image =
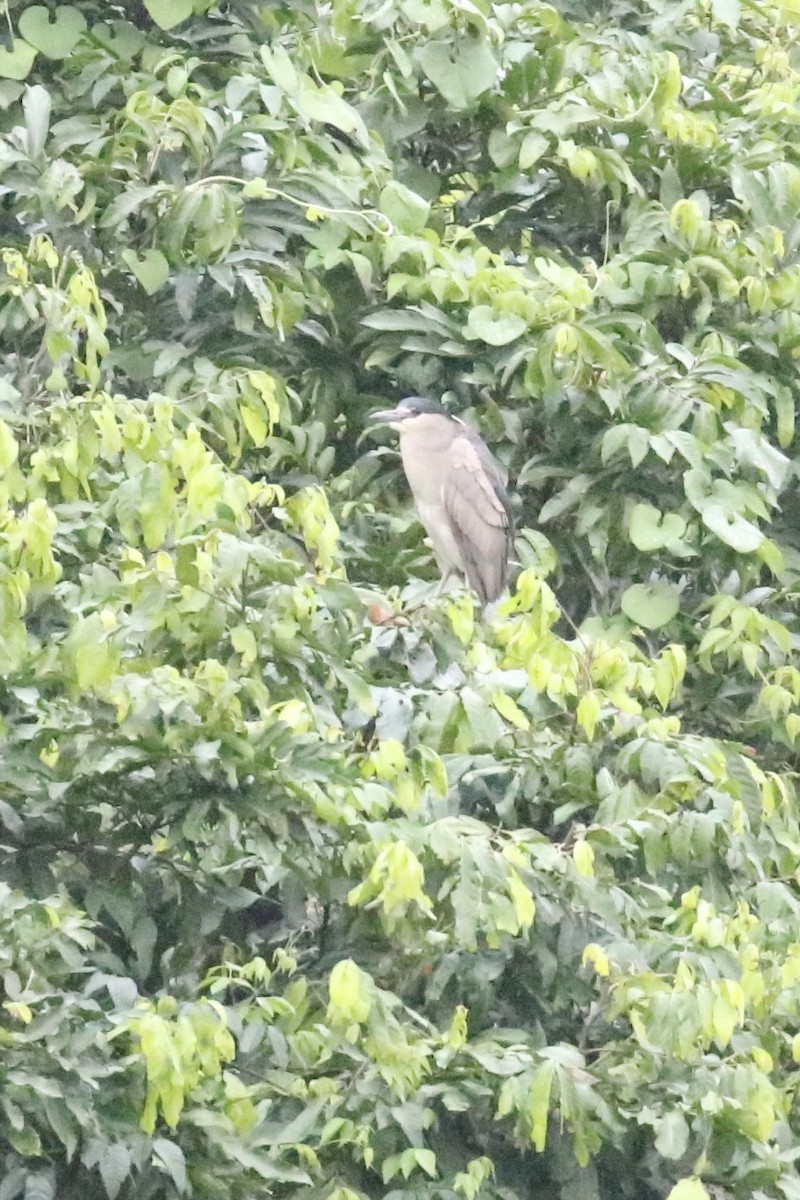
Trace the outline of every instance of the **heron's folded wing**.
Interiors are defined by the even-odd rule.
[[[456,436],[450,448],[448,466],[442,486],[442,499],[464,562],[468,581],[484,603],[497,599],[505,586],[512,529],[510,507],[499,469],[483,444],[465,435]]]

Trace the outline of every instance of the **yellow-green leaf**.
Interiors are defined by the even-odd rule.
[[[352,959],[346,959],[338,962],[332,969],[329,981],[329,999],[327,1018],[332,1024],[363,1024],[368,1018],[371,1007],[371,981]]]
[[[547,1059],[534,1072],[529,1091],[526,1110],[530,1125],[530,1135],[535,1151],[542,1152],[546,1145],[551,1089],[556,1067],[555,1059]]]
[[[589,878],[594,875],[594,861],[595,857],[593,848],[590,843],[584,839],[580,839],[573,845],[572,855],[575,866],[579,874],[584,877]]]
[[[497,688],[492,694],[492,702],[497,710],[510,724],[523,731],[528,731],[530,727],[530,722],[511,696]]]
[[[590,943],[585,946],[582,955],[582,963],[585,965],[590,964],[594,969],[597,975],[605,978],[609,976],[610,972],[610,965],[607,953],[602,947],[595,943]]]
[[[707,1190],[700,1180],[695,1177],[689,1177],[680,1181],[672,1188],[667,1197],[667,1200],[710,1200],[709,1194]]]
[[[512,869],[509,874],[508,883],[508,888],[514,907],[515,914],[521,930],[525,930],[531,927],[534,921],[536,910],[536,906],[533,896],[516,871]]]
[[[577,706],[576,715],[577,720],[589,741],[593,740],[596,728],[602,709],[601,701],[596,691],[587,691],[581,698]]]
[[[15,437],[5,421],[0,420],[0,471],[5,471],[17,460],[19,448]]]

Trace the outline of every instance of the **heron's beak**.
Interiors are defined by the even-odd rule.
[[[409,414],[406,410],[399,408],[387,410],[381,410],[371,413],[369,419],[371,423],[387,423],[392,424],[397,423],[405,419]]]

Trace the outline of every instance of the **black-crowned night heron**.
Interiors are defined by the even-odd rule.
[[[457,573],[465,577],[484,605],[497,599],[506,585],[513,528],[511,509],[501,469],[478,433],[458,418],[451,416],[439,403],[419,397],[407,397],[393,409],[372,413],[371,420],[387,423],[399,432],[402,462],[421,521],[431,541],[442,577],[436,594],[442,590],[450,576]]]

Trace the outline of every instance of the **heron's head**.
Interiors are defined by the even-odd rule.
[[[401,433],[411,433],[424,434],[429,430],[433,431],[444,423],[449,423],[454,420],[440,403],[423,397],[412,396],[402,399],[394,409],[377,411],[371,414],[370,418],[372,422],[386,423]]]

